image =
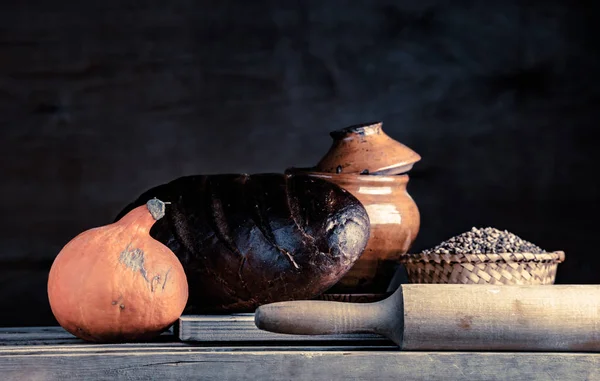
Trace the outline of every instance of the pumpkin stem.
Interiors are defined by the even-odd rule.
[[[165,205],[166,203],[156,198],[153,198],[146,203],[146,205],[150,213],[155,220],[158,220],[165,216]]]

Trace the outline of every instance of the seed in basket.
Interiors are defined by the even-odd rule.
[[[494,228],[490,227],[484,228],[477,228],[473,227],[471,230],[451,238],[428,250],[424,250],[422,254],[478,254],[523,253],[540,254],[546,251],[531,242],[526,241],[512,233]]]
[[[404,265],[410,283],[451,283],[474,284],[553,284],[555,279],[557,267],[565,258],[564,252],[560,251],[548,252],[536,245],[521,238],[510,232],[488,227],[486,228],[476,228],[451,238],[428,250],[423,251],[417,254],[408,254],[401,256],[400,260]]]

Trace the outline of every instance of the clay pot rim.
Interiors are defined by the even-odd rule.
[[[338,130],[332,131],[328,134],[334,139],[338,138],[342,138],[346,136],[353,135],[377,134],[382,132],[383,121],[374,121],[373,122],[369,122],[352,125]]]
[[[397,175],[369,175],[365,174],[363,175],[355,173],[342,173],[322,172],[314,170],[311,168],[289,168],[284,171],[288,174],[304,174],[320,178],[328,178],[357,183],[373,183],[382,184],[391,183],[395,185],[409,182],[409,175],[405,173]]]

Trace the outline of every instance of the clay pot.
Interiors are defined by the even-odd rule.
[[[414,151],[385,134],[381,122],[357,125],[330,132],[333,142],[329,150],[314,168],[290,168],[287,172],[301,172],[333,182],[353,194],[366,208],[370,221],[370,236],[363,254],[344,277],[326,292],[344,294],[380,294],[385,293],[398,266],[400,257],[407,252],[416,238],[420,227],[420,214],[416,204],[407,191],[408,175],[406,174],[421,157]]]
[[[314,168],[314,171],[332,173],[348,173],[378,175],[393,175],[408,172],[421,157],[415,152],[406,146],[388,136],[382,129],[382,122],[359,124],[329,133],[334,141],[329,150]]]
[[[364,205],[370,220],[370,236],[362,255],[340,281],[326,292],[331,293],[373,293],[378,294],[386,292],[388,286],[397,268],[400,256],[408,252],[418,233],[420,226],[420,214],[416,204],[408,193],[406,187],[409,179],[408,175],[386,176],[372,176],[348,174],[336,174],[310,171],[306,169],[288,169],[288,172],[304,172],[310,176],[325,179],[336,184],[350,192]]]

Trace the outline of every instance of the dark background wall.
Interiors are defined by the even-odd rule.
[[[0,325],[55,324],[46,297],[46,277],[53,259],[65,243],[80,231],[110,222],[124,205],[150,186],[187,174],[231,172],[280,172],[290,166],[313,166],[330,146],[329,131],[362,122],[382,119],[386,132],[424,156],[415,169],[408,188],[422,211],[422,229],[413,250],[424,249],[474,226],[492,226],[513,232],[549,250],[564,249],[568,260],[559,266],[557,283],[599,283],[596,219],[598,214],[597,142],[591,135],[599,120],[599,45],[593,38],[599,28],[593,2],[555,1],[252,1],[25,1],[7,0],[0,2],[0,209]]]

